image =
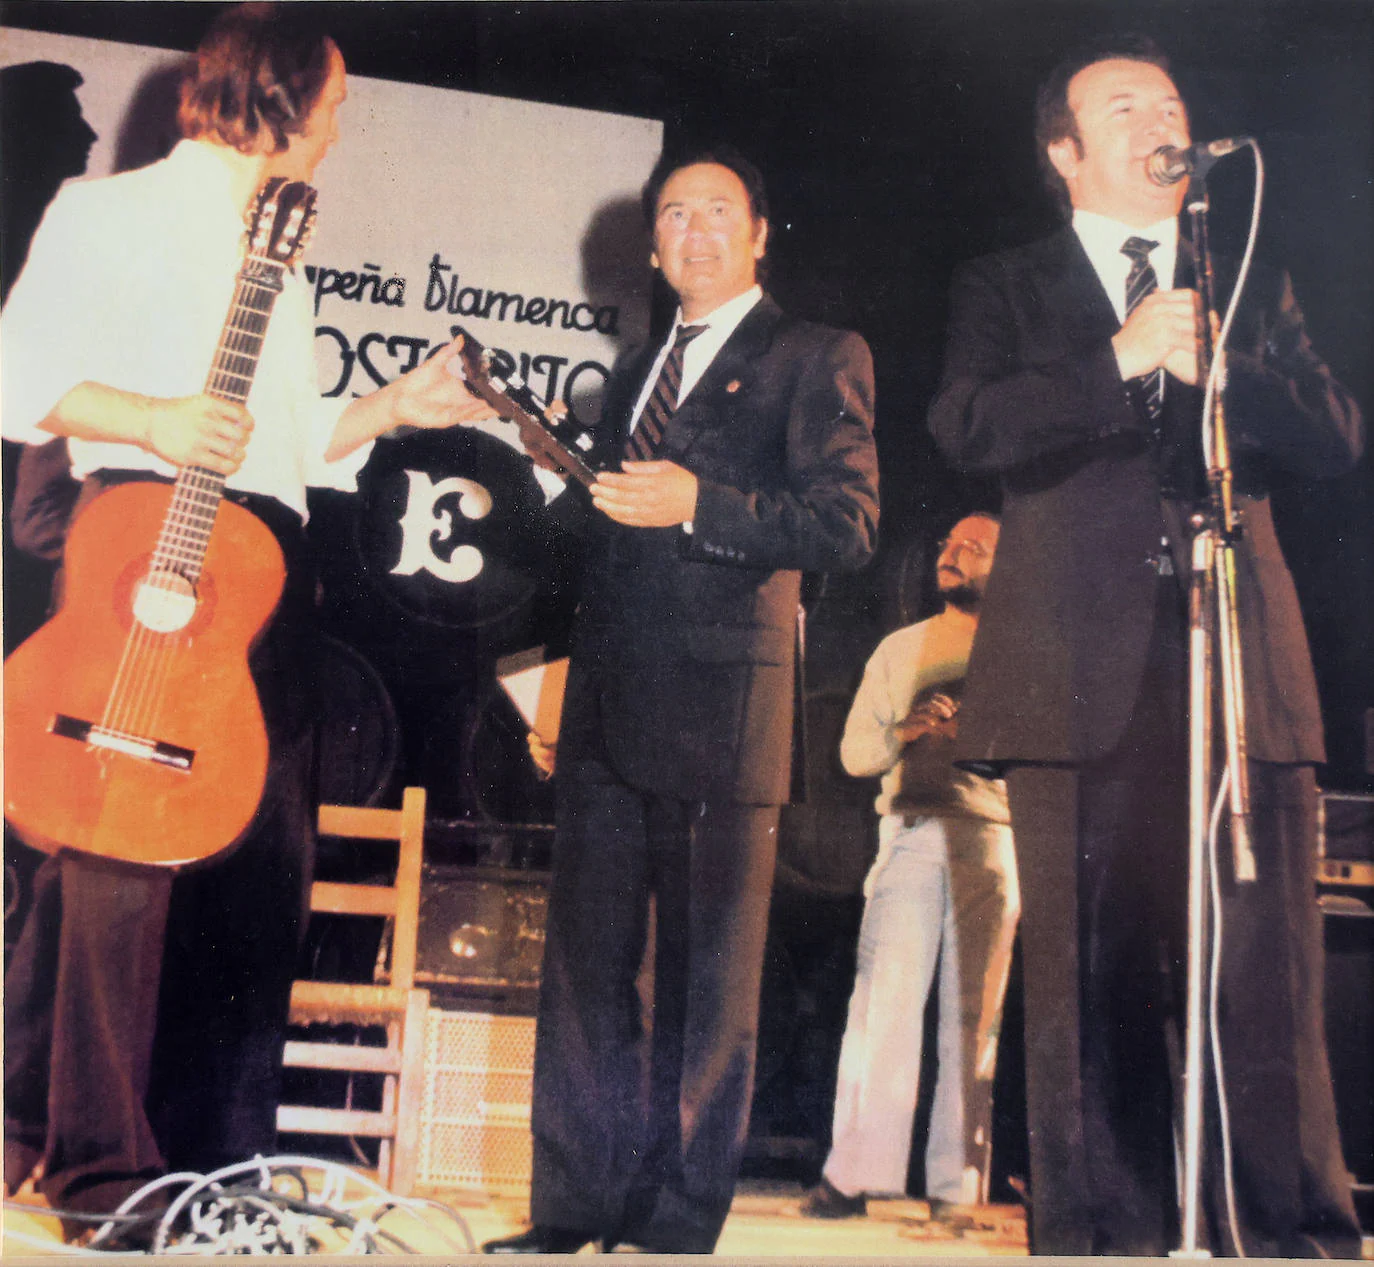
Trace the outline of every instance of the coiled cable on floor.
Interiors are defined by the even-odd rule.
[[[64,1252],[85,1256],[140,1250],[155,1254],[184,1255],[254,1254],[266,1256],[326,1253],[331,1255],[416,1254],[416,1249],[383,1222],[410,1218],[413,1227],[435,1233],[434,1223],[421,1223],[420,1211],[431,1208],[447,1216],[461,1235],[461,1242],[440,1231],[450,1251],[475,1254],[478,1248],[464,1219],[448,1205],[430,1199],[399,1197],[366,1175],[334,1162],[300,1155],[281,1155],[228,1166],[205,1175],[183,1172],[155,1179],[129,1196],[84,1243],[62,1246]],[[10,1231],[9,1239],[53,1249],[52,1243]],[[24,1206],[33,1213],[88,1220],[92,1217]]]

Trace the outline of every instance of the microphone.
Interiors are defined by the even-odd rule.
[[[1191,175],[1204,176],[1218,159],[1254,142],[1250,137],[1240,136],[1195,144],[1186,148],[1164,145],[1155,150],[1146,161],[1147,174],[1152,183],[1162,186],[1172,185]]]

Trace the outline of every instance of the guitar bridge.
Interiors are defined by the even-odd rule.
[[[192,750],[165,742],[107,728],[91,722],[57,713],[50,728],[52,734],[104,749],[185,772],[191,769],[195,754]]]

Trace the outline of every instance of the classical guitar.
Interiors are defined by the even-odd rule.
[[[273,535],[253,514],[222,498],[225,478],[209,469],[187,465],[172,484],[141,482],[115,486],[90,502],[72,527],[64,555],[65,577],[61,609],[5,661],[5,816],[24,841],[48,853],[67,848],[130,862],[178,867],[207,859],[233,846],[245,834],[261,798],[267,767],[267,737],[247,655],[278,603],[286,574],[282,553]],[[250,211],[245,258],[204,390],[225,401],[245,402],[283,275],[303,250],[313,225],[315,192],[306,184],[274,178],[265,183]]]
[[[452,333],[462,335],[464,342],[459,355],[468,386],[519,428],[521,442],[532,456],[542,457],[562,473],[589,487],[596,480],[597,472],[588,461],[593,445],[592,436],[567,417],[553,414],[546,405],[514,372],[514,365],[506,354],[486,349],[472,334],[457,326]]]

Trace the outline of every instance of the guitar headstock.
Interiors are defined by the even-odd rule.
[[[289,181],[282,177],[271,177],[261,188],[250,211],[247,252],[248,256],[290,268],[294,265],[308,245],[314,230],[316,215],[316,191],[305,182]]]

